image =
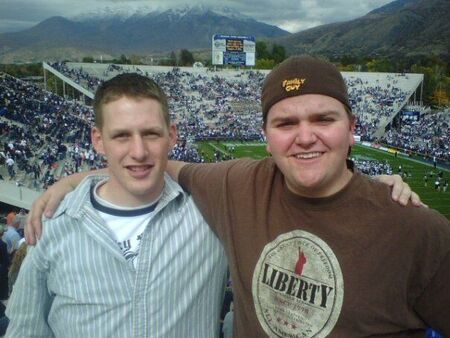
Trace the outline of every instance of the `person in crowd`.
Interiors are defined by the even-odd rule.
[[[393,223],[379,221],[383,228],[364,234],[359,231],[369,225],[363,219],[361,226],[355,221],[362,216],[360,212],[348,214],[345,192],[352,189],[347,186],[370,184],[385,192],[386,186],[367,179],[351,169],[344,169],[341,161],[345,163],[353,139],[350,119],[341,101],[327,101],[328,96],[337,93],[343,102],[346,97],[345,85],[339,72],[334,68],[323,74],[328,68],[318,69],[314,62],[307,58],[307,64],[296,71],[309,70],[305,75],[295,73],[268,90],[266,86],[283,66],[274,70],[267,80],[263,97],[264,128],[268,141],[268,148],[273,157],[258,161],[245,159],[213,164],[190,165],[171,163],[170,170],[176,179],[181,168],[180,181],[192,194],[201,207],[206,219],[222,240],[228,255],[234,292],[235,314],[234,337],[261,337],[267,335],[296,335],[303,333],[308,336],[330,333],[334,329],[346,336],[351,336],[351,319],[353,306],[360,307],[358,294],[376,274],[384,272],[380,265],[386,262],[369,257],[367,264],[372,264],[375,271],[367,271],[366,279],[358,279],[358,273],[365,256],[364,249],[379,250],[379,245],[386,245],[386,239],[381,240],[374,248],[370,248],[372,237],[390,229]],[[45,208],[48,216],[61,196],[84,175],[79,174],[60,181],[35,202],[31,215],[30,225],[26,229],[27,236],[32,242],[40,233],[39,220]],[[293,98],[309,97],[298,94],[300,87],[305,94],[324,96],[327,100],[289,104],[282,109],[286,114],[272,118],[272,112],[268,114],[267,92],[272,92],[281,103],[289,98],[285,87]],[[307,126],[320,126],[325,129],[322,136],[330,138],[330,143],[300,152],[303,137],[320,144],[319,136],[307,131]],[[355,332],[373,329],[364,322],[365,318],[362,313],[360,328],[355,321]],[[350,296],[343,306],[344,280],[342,273],[348,271],[345,278]],[[389,199],[385,206],[399,211],[405,208]],[[313,196],[302,197],[297,186],[309,188]],[[306,136],[293,137],[293,131],[305,128]],[[364,215],[378,215],[377,210],[364,210]],[[321,85],[336,89],[329,92],[319,90]],[[381,318],[378,331],[388,330]],[[403,309],[398,317],[414,316]],[[311,119],[295,115],[291,110],[299,114],[312,114]],[[270,133],[275,127],[281,133],[278,138]],[[350,257],[355,258],[355,270],[351,269]],[[348,220],[341,214],[339,209],[345,209]],[[380,288],[374,288],[374,294],[380,296]],[[307,125],[299,127],[300,118]],[[380,251],[380,258],[386,259],[386,255]],[[203,178],[213,185],[201,183]],[[356,287],[355,294],[351,295],[352,287]],[[374,307],[374,311],[387,310]],[[373,296],[369,294],[365,297],[372,300]],[[368,314],[367,321],[374,316]],[[424,330],[418,323],[418,330]],[[364,208],[373,207],[370,203]]]
[[[7,332],[7,337],[33,337],[40,336],[71,337],[212,337],[218,334],[220,309],[226,277],[227,265],[223,247],[207,225],[189,195],[164,173],[169,153],[177,138],[175,125],[170,123],[167,99],[161,88],[151,79],[135,74],[121,74],[102,84],[94,97],[95,123],[91,136],[96,151],[106,157],[108,162],[108,177],[99,175],[87,177],[73,193],[67,196],[53,219],[46,221],[46,231],[36,247],[29,250],[21,269],[8,304],[6,314],[10,321]]]
[[[18,223],[17,226],[17,230],[20,236],[23,237],[24,237],[24,230],[26,222],[27,216],[27,212],[22,208],[16,216],[14,222]]]
[[[17,215],[15,211],[11,210],[10,213],[9,211],[6,217],[6,225],[13,225],[14,220],[15,222],[16,215]]]
[[[14,217],[9,217],[13,214],[11,212],[7,215],[6,220],[7,224],[6,225],[6,229],[4,233],[3,232],[2,240],[6,243],[7,247],[7,251],[11,259],[16,249],[17,250],[18,248],[18,244],[21,238],[22,238],[18,232],[19,222],[16,222],[16,217],[14,213]]]

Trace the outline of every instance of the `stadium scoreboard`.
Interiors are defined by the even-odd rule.
[[[254,66],[255,64],[255,55],[256,45],[254,36],[239,36],[215,34],[212,38],[212,65],[223,65]]]

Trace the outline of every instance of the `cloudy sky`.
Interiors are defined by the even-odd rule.
[[[52,16],[58,15],[69,18],[86,13],[108,10],[112,11],[133,12],[137,10],[141,12],[184,7],[187,2],[191,5],[226,6],[262,22],[272,24],[291,32],[295,32],[322,24],[352,19],[363,15],[374,9],[392,1],[390,0],[250,0],[223,0],[219,2],[211,0],[106,0],[0,0],[0,32],[18,31],[32,26]]]

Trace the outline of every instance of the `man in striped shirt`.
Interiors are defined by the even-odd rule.
[[[8,305],[7,314],[10,320],[7,337],[201,337],[207,338],[217,336],[219,331],[219,316],[225,281],[226,263],[223,247],[207,225],[190,197],[165,172],[169,152],[176,142],[176,128],[169,120],[167,99],[160,87],[151,79],[135,74],[121,74],[101,85],[94,98],[95,124],[91,136],[96,151],[106,157],[108,162],[108,176],[92,175],[84,179],[77,189],[67,196],[52,219],[44,222],[46,230],[36,247],[30,250],[23,265]]]

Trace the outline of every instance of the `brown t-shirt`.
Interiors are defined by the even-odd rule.
[[[450,336],[450,223],[437,212],[425,208],[403,207],[391,200],[390,188],[356,172],[346,187],[335,195],[325,198],[304,198],[294,194],[287,189],[282,175],[271,158],[262,160],[238,160],[212,164],[197,164],[185,166],[180,174],[180,184],[192,194],[196,203],[210,225],[222,241],[228,256],[233,284],[235,309],[234,326],[235,337],[364,337],[372,335],[387,337],[424,337],[425,329],[429,326],[441,331],[445,336]]]

